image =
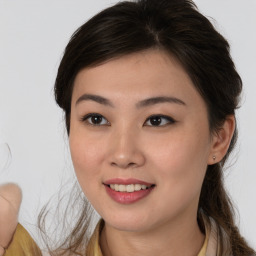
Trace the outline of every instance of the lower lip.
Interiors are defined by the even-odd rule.
[[[121,204],[131,204],[136,202],[144,198],[150,194],[154,188],[154,186],[144,190],[142,190],[131,192],[118,192],[110,188],[109,186],[105,185],[106,190],[109,196],[115,201]]]

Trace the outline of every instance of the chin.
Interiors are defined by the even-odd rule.
[[[141,232],[145,231],[151,227],[152,225],[152,221],[148,220],[145,216],[138,217],[140,216],[134,216],[134,214],[131,216],[115,216],[104,218],[105,222],[110,226],[116,229],[121,231],[134,232]]]

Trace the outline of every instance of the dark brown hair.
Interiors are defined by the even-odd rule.
[[[93,67],[115,58],[121,57],[125,55],[150,49],[160,49],[173,56],[180,62],[188,74],[207,105],[210,128],[212,132],[216,133],[229,115],[234,115],[239,102],[239,98],[242,88],[242,81],[236,70],[229,52],[229,44],[215,29],[208,19],[200,13],[194,3],[190,0],[140,0],[131,2],[124,1],[102,11],[88,21],[75,32],[67,46],[60,64],[55,84],[55,96],[57,104],[64,110],[67,131],[69,135],[70,123],[71,102],[74,80],[79,71],[86,67]],[[234,146],[237,138],[237,130],[235,130],[228,152],[221,162],[208,166],[203,184],[198,208],[203,210],[206,215],[212,217],[223,229],[229,236],[232,247],[233,255],[251,255],[253,251],[241,236],[234,222],[233,210],[232,205],[223,185],[223,166]],[[62,246],[66,245],[67,251],[74,253],[83,248],[83,241],[86,236],[88,221],[86,221],[87,204],[84,200],[84,209],[80,214],[77,224],[67,237]],[[198,218],[200,223],[200,215],[198,210]]]

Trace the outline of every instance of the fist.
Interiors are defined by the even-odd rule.
[[[22,196],[21,190],[16,184],[8,183],[10,184],[6,184],[0,185],[0,256],[1,255],[3,254],[3,248],[1,248],[2,247],[7,247],[11,241],[17,225],[18,221],[18,214],[21,202]]]

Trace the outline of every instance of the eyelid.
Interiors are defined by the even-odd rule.
[[[147,118],[147,119],[144,124],[150,120],[152,118],[156,117],[160,117],[160,118],[168,120],[168,123],[163,125],[155,125],[157,126],[151,125],[147,125],[145,126],[159,127],[163,127],[167,125],[170,125],[176,123],[176,120],[169,116],[161,114],[154,114],[150,116]]]
[[[108,120],[102,115],[98,113],[89,113],[85,115],[80,118],[80,121],[85,123],[86,125],[97,126],[109,126],[110,124]],[[88,121],[89,117],[90,118],[94,116],[98,116],[106,120],[107,122],[107,124],[93,124]]]

